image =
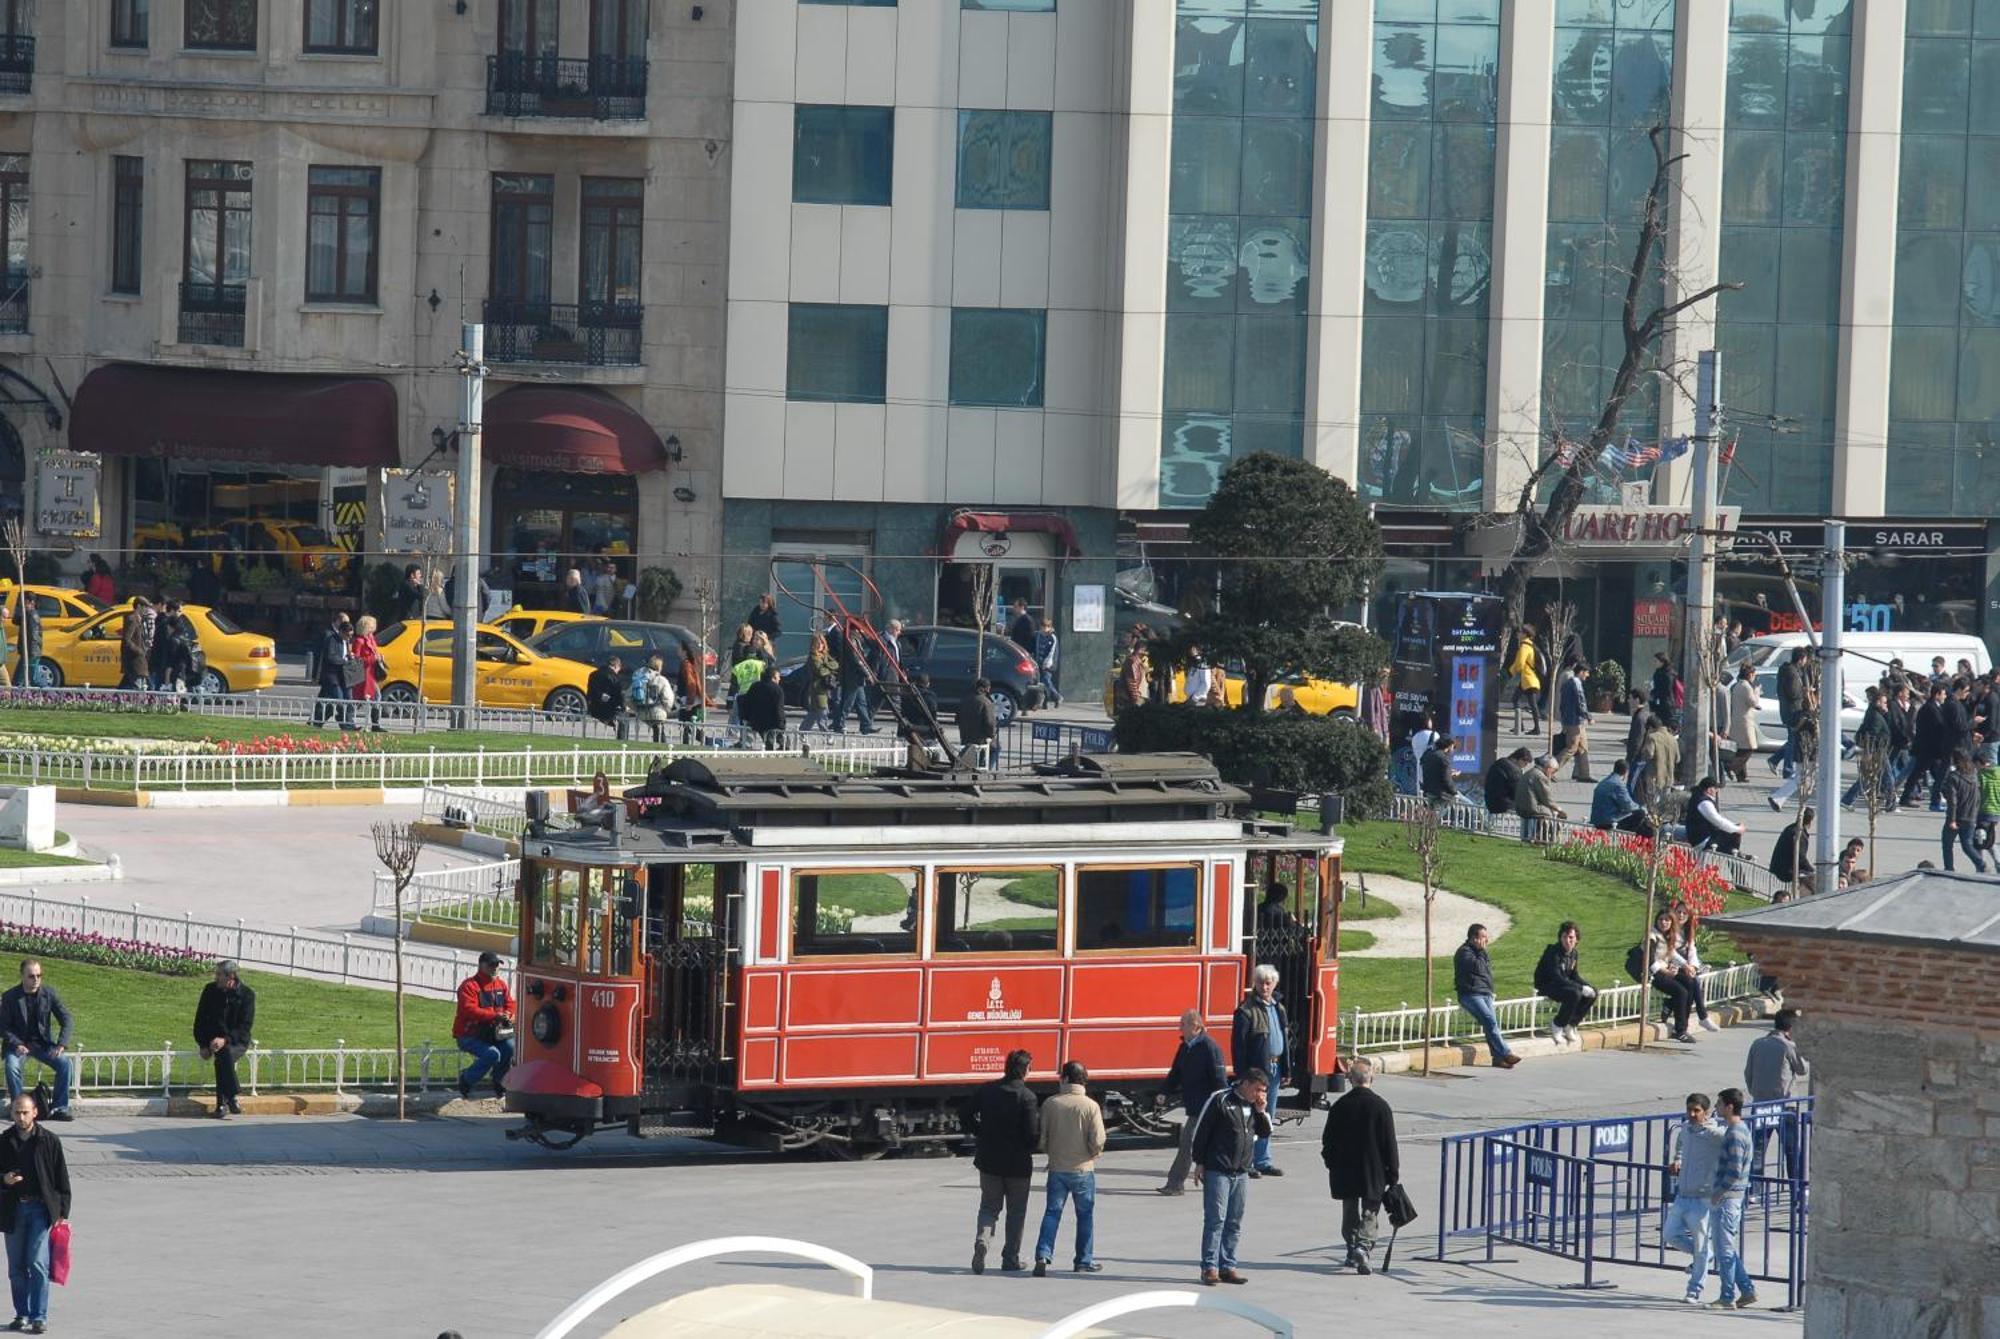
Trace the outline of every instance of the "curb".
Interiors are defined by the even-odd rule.
[[[1544,1033],[1509,1040],[1510,1051],[1525,1058],[1570,1054],[1573,1049],[1582,1051],[1620,1049],[1637,1044],[1640,1031],[1639,1024],[1625,1024],[1582,1030],[1578,1047],[1559,1046]],[[1757,997],[1709,1006],[1710,1017],[1724,1029],[1770,1018],[1778,1009],[1767,997]],[[1482,1043],[1429,1047],[1431,1066],[1434,1070],[1491,1064],[1491,1050]],[[1420,1073],[1425,1047],[1399,1051],[1364,1053],[1379,1073]],[[1668,1041],[1670,1036],[1664,1024],[1648,1024],[1648,1044]]]
[[[324,1093],[243,1095],[239,1101],[243,1116],[313,1116],[350,1115],[379,1119],[395,1119],[396,1103],[393,1093],[342,1093]],[[182,1095],[178,1096],[78,1098],[74,1105],[80,1121],[97,1116],[182,1118],[212,1118],[216,1104],[213,1096]],[[462,1116],[502,1114],[498,1099],[461,1100],[452,1090],[433,1091],[407,1094],[406,1109],[409,1116]]]
[[[122,864],[92,863],[80,865],[25,866],[0,870],[0,887],[51,884],[85,884],[120,881],[123,877]]]
[[[100,807],[139,808],[214,809],[283,807],[374,806],[421,803],[422,788],[400,787],[360,787],[336,789],[279,789],[196,791],[102,790],[67,787],[56,787],[58,803]]]

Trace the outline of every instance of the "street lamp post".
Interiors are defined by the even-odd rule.
[[[457,728],[472,729],[476,719],[476,627],[479,621],[480,485],[483,412],[483,324],[464,323],[458,367],[462,377],[462,409],[458,431],[457,508],[454,564],[452,701],[456,706],[452,721]]]

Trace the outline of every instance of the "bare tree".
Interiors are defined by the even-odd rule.
[[[698,611],[698,630],[700,659],[697,666],[706,667],[718,632],[718,602],[714,580],[706,575],[695,579],[693,589]],[[698,713],[698,719],[705,719],[706,695],[706,671],[698,675],[702,683],[704,700],[700,705],[703,710]]]
[[[25,563],[29,552],[22,520],[17,516],[9,516],[0,528],[0,539],[3,539],[14,569],[17,587],[26,585]]]
[[[1413,806],[1403,821],[1403,840],[1415,858],[1424,895],[1424,1044],[1421,1063],[1423,1075],[1430,1075],[1430,1025],[1434,1003],[1433,916],[1438,877],[1442,862],[1441,841],[1442,826],[1440,813],[1435,806],[1425,804]]]
[[[1742,283],[1718,282],[1642,311],[1653,277],[1664,270],[1663,248],[1677,167],[1688,155],[1669,152],[1669,127],[1662,122],[1648,132],[1656,168],[1645,197],[1621,310],[1622,350],[1607,394],[1588,437],[1580,443],[1560,440],[1523,483],[1515,510],[1522,528],[1499,587],[1512,623],[1522,622],[1528,583],[1538,566],[1554,552],[1557,539],[1585,495],[1588,478],[1597,470],[1601,457],[1620,432],[1620,421],[1628,402],[1652,367],[1655,351],[1675,316],[1724,292],[1742,289]],[[1537,496],[1545,478],[1553,474],[1560,476],[1546,502],[1537,507]]]
[[[1871,872],[1877,868],[1876,836],[1879,817],[1884,812],[1887,784],[1890,777],[1890,752],[1886,740],[1874,739],[1862,744],[1857,753],[1858,784],[1867,819],[1868,868]]]
[[[993,563],[974,564],[971,570],[970,591],[976,630],[975,679],[984,676],[985,652],[985,641],[994,619],[996,568]]]
[[[371,829],[378,859],[391,876],[394,887],[394,914],[395,1066],[398,1121],[406,1119],[407,1052],[405,1038],[404,971],[403,967],[404,911],[404,894],[413,877],[416,863],[422,847],[422,840],[413,824],[403,822],[374,824]]]

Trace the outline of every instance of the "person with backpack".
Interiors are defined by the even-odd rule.
[[[1558,1006],[1550,1027],[1551,1036],[1558,1046],[1581,1043],[1577,1027],[1594,1007],[1597,994],[1596,988],[1581,977],[1578,964],[1579,926],[1573,921],[1564,921],[1559,928],[1557,941],[1546,946],[1533,977],[1536,992]]]
[[[656,651],[643,666],[635,668],[626,694],[634,716],[650,726],[654,743],[663,742],[665,725],[670,718],[675,699],[672,685],[664,674],[664,656]]]

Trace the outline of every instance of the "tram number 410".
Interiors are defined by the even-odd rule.
[[[617,1006],[617,992],[607,989],[595,989],[590,992],[590,1005],[594,1008],[609,1009]]]

